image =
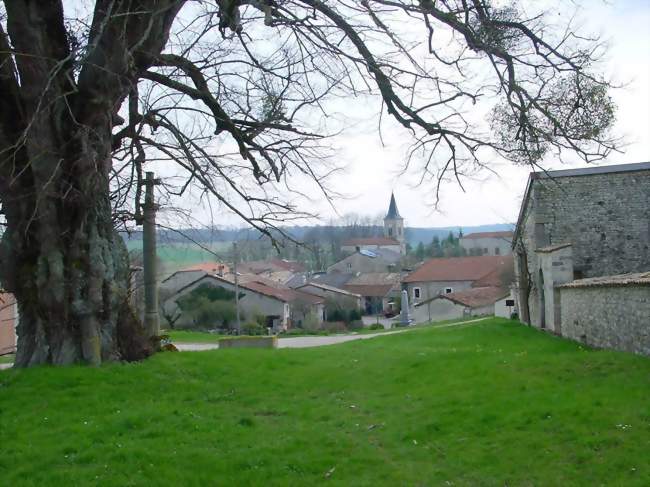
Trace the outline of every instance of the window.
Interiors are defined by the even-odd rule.
[[[351,269],[352,267],[352,263],[348,263],[347,265],[348,269]]]
[[[388,235],[391,236],[393,235],[393,230],[390,226],[388,229]]]
[[[495,255],[500,255],[500,249],[499,247],[495,247],[494,251]]]
[[[413,295],[414,299],[420,299],[421,295],[421,289],[416,287],[416,288],[413,289]]]
[[[398,235],[401,235],[402,231],[402,230],[399,226],[397,230]]]
[[[445,294],[449,294],[453,292],[453,288],[449,287],[448,287],[446,288],[445,289]]]
[[[489,253],[489,252],[488,248],[484,248],[483,251],[483,255],[488,255]]]

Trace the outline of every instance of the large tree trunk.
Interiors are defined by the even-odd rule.
[[[151,351],[151,345],[127,304],[128,257],[123,243],[113,228],[109,195],[113,122],[125,97],[137,84],[139,75],[164,48],[172,22],[184,2],[176,0],[96,1],[86,51],[79,57],[72,49],[61,0],[5,2],[7,34],[0,22],[0,197],[7,225],[0,247],[0,281],[5,289],[14,293],[19,304],[18,346],[16,365],[67,364],[81,361],[96,364],[109,360],[142,358]]]
[[[34,123],[30,136],[26,139],[23,153],[30,158],[29,169],[15,179],[13,197],[4,201],[7,224],[1,247],[1,279],[6,289],[15,294],[19,307],[17,366],[28,366],[46,363],[65,364],[84,362],[94,364],[122,358],[132,358],[126,353],[124,340],[117,339],[119,330],[124,338],[130,334],[142,336],[142,330],[127,311],[129,263],[125,246],[112,223],[108,176],[110,165],[110,125],[107,114],[103,123],[94,127],[79,127],[70,140],[60,141],[54,140],[44,112]],[[142,349],[136,356],[146,355],[146,341],[141,339]]]

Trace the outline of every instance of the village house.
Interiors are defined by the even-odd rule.
[[[268,259],[264,260],[243,262],[238,265],[238,272],[242,274],[249,274],[259,276],[271,281],[286,285],[296,274],[306,271],[304,267],[300,262],[281,259]]]
[[[512,254],[512,245],[513,231],[497,231],[495,232],[479,232],[467,234],[460,238],[460,245],[465,251],[467,255],[472,256],[491,255],[489,256],[508,255]]]
[[[224,276],[230,272],[230,267],[226,264],[218,262],[201,262],[203,263],[194,264],[179,270],[166,277],[160,284],[160,290],[168,295],[173,293],[184,287],[188,284],[205,275]]]
[[[18,319],[18,309],[16,301],[12,293],[0,292],[0,356],[15,352],[17,343],[16,327]]]
[[[534,326],[596,346],[613,346],[622,350],[650,352],[650,334],[637,328],[640,313],[645,313],[645,323],[649,315],[650,288],[646,274],[650,269],[650,162],[530,173],[512,244],[515,252],[519,307],[522,320]]]
[[[378,236],[376,237],[365,237],[346,239],[341,246],[341,251],[352,253],[366,250],[370,251],[387,250],[391,251],[399,255],[401,251],[401,245],[399,241],[393,238],[389,238],[384,236]]]
[[[466,290],[439,295],[417,303],[411,308],[411,316],[415,323],[424,323],[428,322],[455,319],[470,316],[495,315],[495,303],[503,300],[510,295],[510,291],[500,287],[489,286],[472,288]]]
[[[372,250],[362,249],[344,258],[327,268],[328,273],[338,272],[351,274],[362,273],[393,272],[400,269],[401,255],[395,251],[384,249],[378,249]]]
[[[449,294],[467,290],[473,287],[495,287],[506,288],[513,275],[513,261],[512,256],[475,256],[469,257],[435,258],[426,261],[418,268],[403,279],[403,287],[407,292],[412,304],[430,300],[442,294]]]
[[[396,312],[395,302],[400,295],[400,273],[393,273],[379,272],[377,273],[369,273],[357,275],[348,281],[343,287],[345,290],[362,296],[362,306],[364,314],[375,314]]]
[[[362,310],[362,296],[345,290],[317,282],[313,281],[297,287],[296,290],[324,298],[327,301],[332,301],[343,307],[350,307],[358,310]]]
[[[324,299],[318,296],[286,288],[276,287],[263,282],[250,280],[238,284],[240,296],[239,303],[242,314],[246,319],[250,320],[259,315],[266,317],[266,324],[276,332],[300,325],[309,316],[313,317],[317,323],[322,323],[324,314]],[[211,275],[204,275],[182,288],[164,301],[163,308],[167,315],[173,316],[181,312],[177,302],[181,298],[200,286],[206,284],[233,292],[235,291],[235,283],[227,278]]]

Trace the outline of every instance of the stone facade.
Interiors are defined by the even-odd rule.
[[[399,253],[388,250],[377,250],[371,253],[357,252],[344,258],[327,268],[327,273],[336,272],[353,274],[362,273],[360,274],[371,273],[394,272],[399,270],[401,258]]]
[[[562,320],[561,335],[595,347],[608,348],[650,355],[650,285],[629,284],[622,286],[570,287],[560,287]]]
[[[516,270],[518,285],[518,302],[521,319],[533,325],[560,333],[561,308],[557,286],[576,279],[650,270],[650,163],[531,173],[514,237]]]
[[[467,280],[465,281],[439,281],[417,282],[412,282],[404,283],[404,289],[407,290],[410,302],[414,304],[431,299],[441,294],[446,294],[448,289],[451,289],[451,292],[456,292],[469,289],[471,288],[474,281]],[[419,289],[419,296],[416,297],[416,289]]]
[[[460,245],[465,251],[467,255],[489,255],[493,256],[502,255],[510,255],[512,252],[512,232],[486,232],[471,234],[460,238]]]

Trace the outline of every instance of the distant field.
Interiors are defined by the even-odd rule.
[[[169,243],[159,242],[157,247],[159,257],[163,263],[165,274],[170,274],[179,269],[185,267],[198,263],[208,261],[213,261],[218,259],[215,255],[193,243]],[[232,244],[231,242],[217,242],[213,243],[207,243],[202,245],[219,255],[223,255],[223,259],[227,259],[227,252]],[[140,250],[142,247],[142,240],[131,240],[126,242],[128,250]]]

